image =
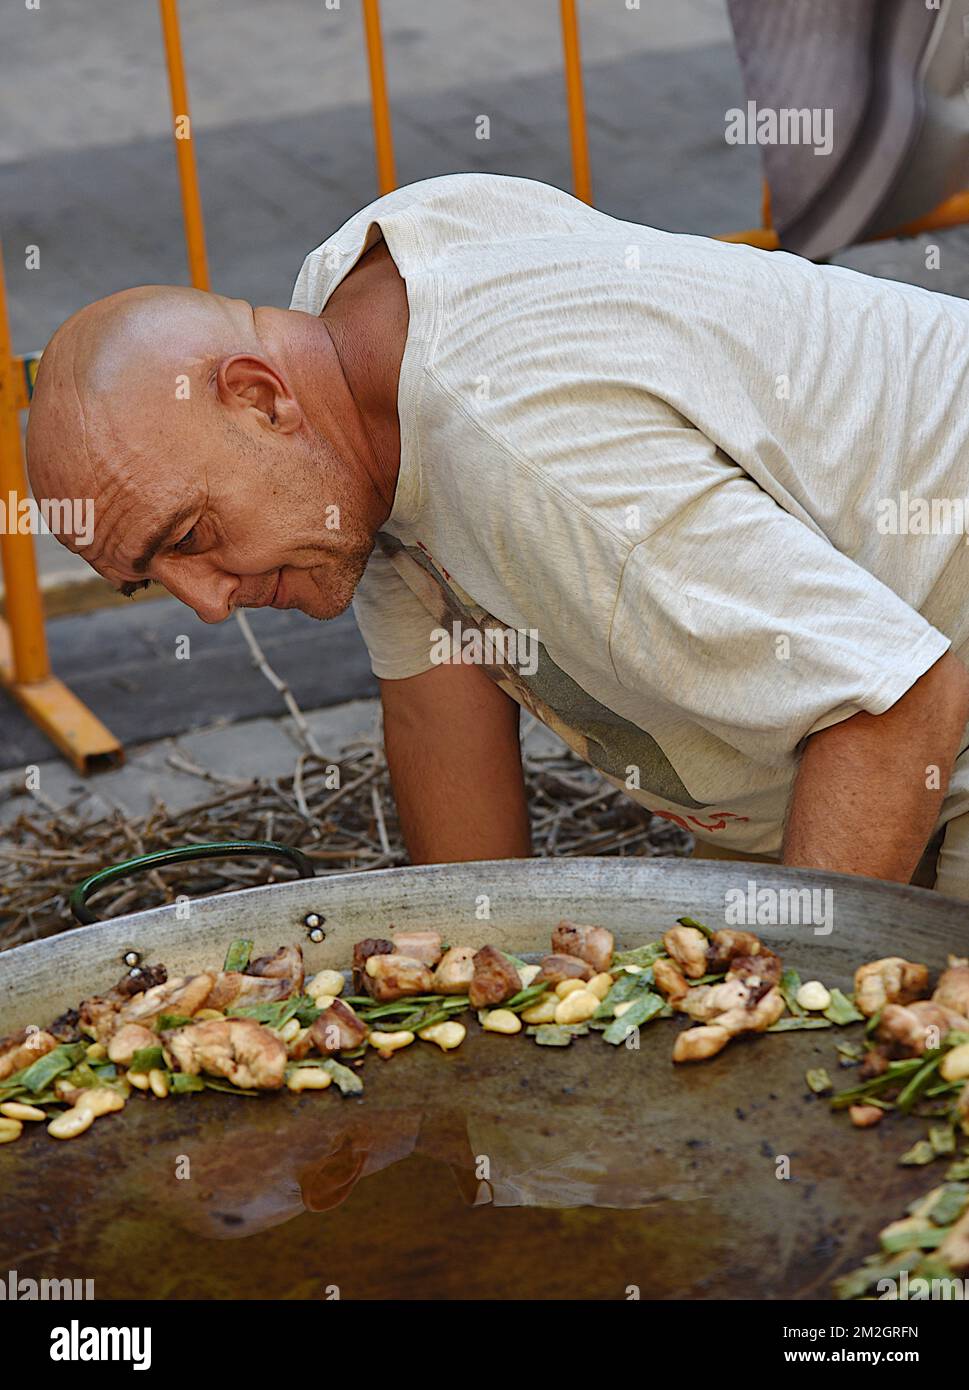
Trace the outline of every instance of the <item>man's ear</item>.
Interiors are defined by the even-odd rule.
[[[302,420],[302,411],[284,379],[265,360],[249,354],[236,354],[223,360],[219,366],[216,377],[216,388],[220,400],[229,410],[256,410],[271,428],[286,433],[298,428]]]

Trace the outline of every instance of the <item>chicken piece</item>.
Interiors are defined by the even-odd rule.
[[[905,1004],[923,997],[927,993],[929,978],[928,968],[923,964],[912,963],[900,957],[888,957],[860,966],[855,974],[855,1003],[860,1012],[869,1018],[891,1003]]]
[[[706,1025],[680,1034],[674,1047],[673,1061],[701,1060],[720,1051],[728,1039],[742,1033],[764,1031],[779,1019],[785,1008],[784,998],[776,988],[772,987],[758,999],[749,998],[747,1003],[730,1008],[710,1019]],[[744,989],[742,981],[734,980],[715,986],[698,987],[691,995],[701,990]],[[725,1035],[724,1041],[719,1040],[720,1033]],[[703,1036],[691,1038],[691,1034]]]
[[[473,959],[477,948],[468,946],[451,947],[439,961],[434,972],[434,991],[448,995],[462,995],[468,992],[474,973]]]
[[[243,1089],[277,1089],[281,1087],[288,1058],[285,1045],[268,1029],[250,1018],[210,1020],[162,1033],[161,1040],[166,1058],[172,1067],[190,1075],[207,1074],[224,1078]]]
[[[155,1032],[141,1024],[134,1023],[121,1026],[108,1041],[107,1052],[109,1060],[117,1065],[126,1067],[130,1065],[135,1052],[158,1045],[159,1037]]]
[[[393,953],[387,954],[379,953],[369,957],[364,972],[364,986],[373,999],[379,1002],[390,1002],[407,996],[429,993],[433,990],[433,975],[426,965],[415,959]]]
[[[708,944],[707,955],[707,973],[718,973],[727,970],[734,959],[741,956],[757,956],[765,953],[773,955],[759,938],[751,932],[729,928],[714,931]]]
[[[948,968],[941,975],[932,996],[933,1001],[954,1010],[965,1018],[969,1018],[969,964],[958,958],[950,957]]]
[[[69,1009],[48,1025],[46,1031],[56,1038],[59,1043],[72,1043],[81,1040],[80,1019],[79,1011],[75,1009]]]
[[[107,994],[106,999],[122,1003],[134,996],[166,982],[168,978],[166,966],[160,964],[145,966],[137,966],[128,971]]]
[[[225,1011],[228,1007],[276,1002],[286,999],[293,993],[293,982],[289,977],[255,976],[247,973],[222,971],[215,976],[213,986],[204,1007]]]
[[[952,1030],[969,1030],[969,1022],[960,1014],[933,1000],[922,1000],[906,1005],[891,1002],[883,1007],[876,1035],[881,1042],[891,1044],[892,1053],[900,1057],[921,1055],[926,1049],[938,1046]]]
[[[273,954],[261,957],[250,963],[246,975],[279,980],[284,979],[290,981],[288,993],[302,993],[305,976],[303,952],[299,943],[288,946],[281,947]]]
[[[371,956],[379,954],[393,954],[395,950],[394,943],[388,939],[378,938],[368,938],[356,943],[353,948],[352,963],[352,981],[354,993],[358,995],[363,993],[366,987],[365,982],[365,975],[366,963]]]
[[[652,966],[654,982],[658,990],[673,1007],[677,1007],[691,990],[678,964],[670,958],[661,957]]]
[[[719,1053],[729,1043],[731,1035],[727,1030],[714,1023],[685,1030],[678,1035],[674,1045],[673,1056],[674,1063],[705,1060]]]
[[[114,1031],[129,1023],[148,1024],[162,1014],[180,1014],[190,1016],[206,1004],[216,978],[213,974],[201,973],[190,977],[176,977],[133,997],[117,1013]]]
[[[355,1048],[363,1042],[370,1031],[368,1026],[349,1006],[339,999],[335,999],[331,1005],[319,1015],[310,1028],[308,1036],[310,1042],[320,1053],[327,1055]]]
[[[740,979],[731,979],[711,985],[702,985],[687,989],[684,996],[678,1001],[676,1007],[682,1012],[700,1022],[711,1022],[729,1010],[748,1007],[750,1000],[750,992]]]
[[[881,1123],[884,1112],[878,1106],[863,1104],[857,1104],[849,1106],[849,1116],[852,1126],[859,1128],[868,1128],[873,1127]]]
[[[510,998],[521,990],[521,980],[516,968],[502,952],[493,946],[487,945],[476,952],[473,958],[474,971],[468,993],[471,1006],[476,1009],[498,1005]]]
[[[52,1034],[44,1030],[24,1028],[0,1041],[0,1082],[51,1052],[58,1044],[57,1040]]]
[[[678,925],[665,933],[662,939],[667,952],[679,966],[686,977],[696,979],[707,973],[707,937],[696,928]]]
[[[132,968],[103,996],[92,996],[82,1002],[77,1013],[77,1028],[79,1034],[85,1034],[101,1041],[107,1040],[118,1027],[118,1012],[129,1001],[144,994],[149,990],[167,982],[167,968],[161,964]]]
[[[577,957],[567,955],[551,954],[544,958],[533,983],[546,982],[553,986],[567,979],[591,980],[595,973],[591,965]]]
[[[969,1208],[967,1208],[949,1231],[938,1249],[938,1254],[955,1274],[969,1273]]]
[[[737,979],[742,980],[752,998],[759,998],[780,982],[782,971],[782,960],[774,953],[766,949],[756,955],[735,956],[731,961],[726,977],[728,981]]]
[[[613,934],[601,926],[575,924],[563,919],[552,933],[551,944],[553,954],[575,956],[587,962],[596,974],[607,972],[611,966],[615,944]]]
[[[392,938],[394,952],[420,961],[432,969],[442,958],[442,938],[439,932],[431,930],[414,930],[395,933]]]

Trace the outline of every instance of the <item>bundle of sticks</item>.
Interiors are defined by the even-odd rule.
[[[26,807],[6,828],[0,851],[0,949],[58,933],[74,925],[66,902],[73,887],[94,871],[141,854],[202,841],[241,839],[272,840],[301,848],[322,873],[342,873],[407,863],[380,742],[363,741],[346,746],[339,759],[327,759],[315,748],[300,753],[290,776],[245,781],[206,769],[176,750],[168,759],[171,766],[208,784],[209,793],[188,809],[172,811],[158,800],[147,815],[135,819],[120,810],[96,819],[84,819],[70,808],[57,808],[25,793]],[[691,837],[674,824],[653,816],[565,749],[523,755],[536,855],[685,855],[691,851]],[[107,886],[89,901],[99,917],[106,918],[170,902],[183,893],[193,897],[279,881],[292,873],[276,861],[249,858],[203,861],[139,874]]]

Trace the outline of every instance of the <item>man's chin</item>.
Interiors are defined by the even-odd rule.
[[[337,617],[348,608],[352,600],[355,584],[343,583],[338,585],[328,584],[325,588],[309,574],[301,574],[297,582],[290,582],[284,577],[278,588],[272,607],[282,610],[297,610],[312,618],[323,621]]]

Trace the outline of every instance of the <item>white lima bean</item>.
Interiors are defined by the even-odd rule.
[[[21,1135],[23,1128],[23,1124],[19,1119],[13,1118],[4,1118],[0,1120],[0,1143],[8,1143],[14,1141]]]
[[[168,1079],[164,1071],[157,1068],[153,1068],[148,1073],[149,1086],[152,1092],[157,1098],[164,1099],[169,1095],[169,1084]]]
[[[831,1002],[831,995],[823,983],[817,980],[812,980],[801,985],[796,994],[796,1002],[804,1009],[811,1012],[821,1012],[828,1008]]]
[[[628,1000],[617,1004],[614,1009],[614,1016],[617,1018],[622,1017],[623,1014],[631,1008],[634,1001]]]
[[[555,992],[559,999],[565,999],[570,993],[581,991],[587,988],[585,981],[574,978],[569,978],[558,983],[555,987]]]
[[[378,1030],[372,1030],[368,1036],[367,1040],[378,1052],[385,1059],[395,1051],[407,1046],[415,1040],[415,1034],[408,1030],[401,1030],[393,1032],[385,1032]]]
[[[533,1004],[522,1011],[521,1018],[527,1024],[532,1025],[550,1023],[554,1022],[556,1009],[560,1001],[554,991],[549,990]]]
[[[306,984],[306,991],[317,1003],[321,995],[329,996],[332,1003],[332,998],[341,994],[345,985],[344,977],[339,971],[331,970],[321,970]]]
[[[46,1113],[43,1109],[20,1102],[14,1101],[0,1103],[0,1115],[12,1119],[23,1121],[40,1121],[48,1118]]]
[[[420,1031],[418,1035],[422,1040],[434,1043],[444,1051],[452,1050],[460,1045],[464,1041],[466,1034],[466,1027],[456,1020],[448,1020],[432,1025]]]
[[[305,1068],[296,1068],[288,1078],[286,1084],[289,1089],[294,1092],[301,1092],[305,1090],[323,1090],[329,1087],[332,1081],[332,1075],[327,1071],[318,1067],[309,1067]]]
[[[561,1025],[579,1023],[584,1022],[593,1016],[601,1001],[595,994],[587,990],[580,990],[572,993],[560,1001],[555,1011],[555,1023]]]
[[[963,1043],[955,1047],[944,1056],[939,1067],[940,1073],[946,1081],[959,1081],[969,1078],[969,1043]]]
[[[295,1017],[288,1020],[278,1031],[278,1035],[281,1041],[288,1043],[294,1040],[299,1034],[301,1030],[301,1026],[299,1020]]]
[[[143,1072],[135,1072],[128,1070],[125,1074],[126,1079],[130,1085],[139,1090],[146,1091],[150,1089],[150,1084],[148,1074]]]
[[[489,1011],[485,1016],[482,1022],[482,1028],[487,1031],[509,1035],[521,1032],[522,1024],[521,1019],[511,1010],[499,1008]]]
[[[106,1088],[93,1088],[82,1093],[73,1107],[57,1117],[47,1126],[48,1132],[52,1137],[60,1139],[70,1139],[86,1131],[100,1115],[120,1110],[125,1106],[124,1098],[118,1093]]]
[[[613,985],[613,977],[607,972],[603,972],[593,977],[585,986],[586,989],[597,996],[601,1001],[605,999]]]

